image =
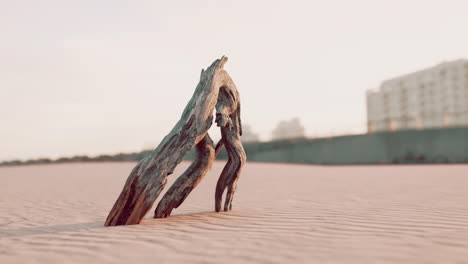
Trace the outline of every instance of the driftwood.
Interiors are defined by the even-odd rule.
[[[224,143],[228,154],[228,160],[217,183],[215,195],[215,211],[218,212],[221,210],[222,197],[223,193],[227,188],[224,211],[228,211],[232,209],[232,201],[235,190],[236,192],[237,181],[240,175],[242,167],[246,161],[246,155],[240,140],[242,133],[240,114],[240,102],[239,95],[235,86],[234,83],[229,84],[220,88],[218,102],[216,106],[216,121],[221,130],[222,139],[221,140],[216,147],[217,153]]]
[[[174,208],[178,207],[203,178],[211,167],[216,155],[222,147],[226,147],[229,159],[218,181],[215,193],[215,210],[220,212],[223,192],[227,189],[224,210],[229,211],[232,207],[232,200],[240,173],[246,158],[240,139],[242,132],[240,118],[240,101],[236,86],[223,67],[228,58],[224,57],[215,61],[206,71],[202,70],[199,82],[191,99],[185,108],[181,118],[172,130],[163,140],[156,149],[137,164],[130,174],[121,193],[110,212],[104,226],[139,224],[152,206],[167,182],[167,177],[171,174],[187,152],[195,146],[197,154],[196,158],[189,167],[175,182],[162,198],[156,209],[154,217],[161,218],[169,216]],[[213,111],[216,107],[216,122],[221,129],[222,138],[215,148],[213,142],[207,133],[213,122]]]

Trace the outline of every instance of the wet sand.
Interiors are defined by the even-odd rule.
[[[468,263],[468,165],[384,166],[320,166],[248,163],[241,177],[233,205],[233,211],[228,213],[213,213],[215,183],[224,164],[218,162],[180,208],[173,210],[173,216],[166,219],[152,219],[152,209],[141,225],[110,227],[103,227],[104,220],[120,192],[129,173],[136,163],[89,163],[8,167],[0,167],[0,263],[246,263]],[[189,163],[182,163],[168,180],[170,185]]]

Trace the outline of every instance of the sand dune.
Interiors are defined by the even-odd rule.
[[[248,163],[241,177],[233,205],[234,211],[227,213],[213,213],[215,184],[224,163],[216,163],[211,171],[180,208],[176,209],[168,219],[152,219],[152,211],[140,225],[103,228],[104,221],[134,163],[88,163],[84,164],[43,165],[0,168],[0,263],[228,263],[466,263],[468,259],[468,165],[428,166],[345,166],[341,167]],[[169,184],[188,164],[184,162],[170,178]]]

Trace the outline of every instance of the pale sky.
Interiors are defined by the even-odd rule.
[[[53,0],[0,0],[0,160],[126,152],[155,147],[179,119],[198,82],[200,71],[222,55],[227,55],[229,60],[225,67],[235,82],[241,95],[243,121],[267,141],[278,121],[295,117],[300,118],[309,136],[359,130],[366,131],[365,90],[378,86],[382,80],[437,64],[443,61],[468,57],[468,1],[393,0],[261,1],[118,1],[83,0],[77,1]]]

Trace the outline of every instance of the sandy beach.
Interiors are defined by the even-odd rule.
[[[104,220],[120,192],[127,177],[135,163],[88,163],[0,167],[0,263],[247,263],[468,263],[468,165],[384,166],[321,166],[251,163],[246,165],[238,185],[232,213],[214,213],[214,193],[216,181],[224,164],[217,161],[204,180],[168,219],[152,219],[152,210],[141,225],[110,227],[103,227]],[[170,185],[189,163],[182,163],[168,180]]]

